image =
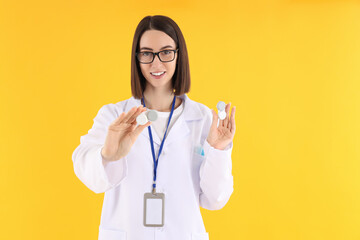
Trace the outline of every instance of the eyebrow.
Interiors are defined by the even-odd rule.
[[[167,48],[174,48],[172,46],[168,45],[165,46],[159,49],[161,50]],[[139,50],[154,50],[152,48],[144,47],[143,47]]]

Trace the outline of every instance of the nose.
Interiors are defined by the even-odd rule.
[[[152,65],[159,65],[160,64],[161,66],[162,62],[160,60],[159,55],[156,55],[152,63]]]

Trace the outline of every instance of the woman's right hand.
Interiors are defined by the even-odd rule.
[[[124,112],[120,114],[118,118],[111,123],[108,128],[108,133],[106,138],[105,143],[101,151],[101,154],[104,160],[111,161],[116,161],[124,157],[129,153],[132,146],[136,140],[139,134],[147,127],[152,123],[149,121],[144,125],[137,125],[136,119],[142,112],[146,111],[146,107],[140,106],[138,107],[134,107],[127,113]]]

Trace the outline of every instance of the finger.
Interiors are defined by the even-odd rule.
[[[135,107],[131,108],[124,118],[122,122],[125,123],[129,122],[128,121],[133,115],[137,111],[138,107]]]
[[[226,126],[226,128],[230,130],[231,128],[231,121],[229,119],[228,122]],[[229,110],[229,112],[230,112],[230,111]],[[230,116],[230,113],[229,114]]]
[[[136,126],[140,124],[137,123],[137,120],[136,120],[138,116],[142,113],[147,111],[146,107],[145,109],[144,107],[138,114],[137,112],[133,119],[131,123],[130,121],[131,124],[135,124]]]
[[[229,119],[228,119],[231,102],[230,104],[229,102],[226,106],[225,110],[226,114],[226,116],[224,120],[223,121],[223,126],[226,127],[228,126],[228,123]]]
[[[137,137],[138,137],[138,136],[146,127],[150,126],[152,122],[150,121],[147,122],[147,123],[143,125],[139,125],[135,128],[134,132],[134,136]]]
[[[226,118],[226,116],[223,120],[219,118],[220,119],[219,123],[219,127],[223,127],[224,126],[224,122]],[[226,107],[225,108],[226,110]]]
[[[236,129],[235,122],[235,115],[236,107],[233,107],[231,114],[231,118],[230,119],[231,123],[231,127],[230,131],[233,135],[234,134]]]
[[[123,112],[118,116],[117,120],[116,118],[115,120],[112,124],[116,125],[120,123],[124,118],[124,117],[126,114],[127,113]]]
[[[138,107],[135,113],[131,116],[127,122],[131,124],[135,122],[133,121],[136,121],[137,116],[141,114],[142,112],[146,111],[146,108],[145,108],[141,106],[139,107]]]
[[[217,128],[218,118],[218,116],[216,112],[212,109],[211,109],[213,117],[212,123],[210,129],[212,129],[212,130]]]
[[[234,107],[232,107],[230,119],[228,122],[227,128],[230,130],[231,130],[232,123],[231,119],[233,115],[234,109]]]

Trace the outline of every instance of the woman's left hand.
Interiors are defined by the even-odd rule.
[[[230,103],[226,105],[225,109],[226,113],[226,117],[224,120],[220,120],[219,125],[220,126],[217,126],[218,118],[219,118],[217,112],[212,109],[213,119],[207,139],[208,143],[213,147],[217,149],[224,150],[227,145],[233,140],[235,132],[236,127],[235,124],[235,107],[232,107],[231,115],[229,120],[229,112],[231,103]]]

